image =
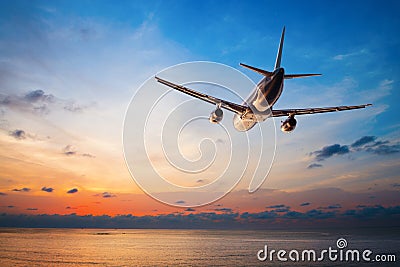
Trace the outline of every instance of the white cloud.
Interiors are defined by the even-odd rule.
[[[391,94],[392,88],[393,88],[394,80],[389,79],[385,79],[381,81],[380,81],[377,87],[372,89],[367,90],[360,92],[360,96],[364,101],[375,102],[376,102],[387,96]]]
[[[333,57],[333,59],[339,61],[347,59],[351,57],[363,55],[365,55],[369,53],[367,49],[361,49],[361,50],[345,54],[339,54]]]

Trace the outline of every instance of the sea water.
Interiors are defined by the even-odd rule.
[[[0,228],[0,266],[314,266],[400,266],[400,229],[385,229],[307,230],[302,231],[272,230],[163,230],[131,229],[55,229]],[[362,259],[358,261],[345,258],[346,250],[357,250],[361,253],[366,250],[372,251],[369,263]],[[304,250],[315,250],[317,259],[307,258],[307,252],[303,261],[300,256]],[[330,259],[327,251],[321,258],[321,252],[330,248],[337,251],[335,260]],[[339,250],[337,241],[342,238],[346,241],[346,246]],[[386,262],[378,262],[373,258],[377,255],[385,255]],[[281,257],[277,257],[279,249],[285,251]],[[266,247],[268,258],[263,260]],[[340,250],[342,250],[342,259],[340,259]],[[269,257],[272,250],[276,251]],[[298,253],[300,259],[295,258]]]

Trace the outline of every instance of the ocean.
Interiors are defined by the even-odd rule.
[[[0,228],[0,266],[314,266],[400,266],[400,229],[365,229],[289,231],[277,230],[161,230],[135,229],[37,229],[15,228]],[[360,257],[358,261],[355,253],[355,249]],[[276,250],[272,254],[272,259],[270,255],[272,250]],[[315,259],[313,254],[310,250],[315,251]],[[329,256],[329,247],[332,252]],[[267,258],[265,253],[267,248]]]

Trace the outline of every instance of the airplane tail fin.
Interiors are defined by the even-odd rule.
[[[285,27],[283,27],[282,33],[281,37],[278,51],[275,64],[275,68],[274,68],[275,70],[279,68],[280,68],[281,62],[282,53],[284,40],[285,31]]]
[[[282,53],[284,40],[285,31],[285,27],[283,27],[279,46],[275,64],[275,70],[279,69],[281,64]],[[251,70],[256,72],[264,76],[269,77],[273,76],[274,72],[267,71],[241,63],[240,64],[240,65]],[[285,74],[284,77],[285,79],[304,78],[304,77],[319,76],[323,74]]]

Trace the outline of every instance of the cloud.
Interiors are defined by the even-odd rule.
[[[174,203],[179,204],[183,204],[186,202],[182,200],[179,200]]]
[[[353,148],[362,146],[368,143],[374,142],[375,141],[377,137],[375,136],[364,136],[362,137],[354,142],[354,143],[350,145],[352,148],[353,146]]]
[[[102,195],[103,198],[107,198],[116,197],[116,195],[110,193],[104,192]]]
[[[43,115],[49,114],[52,108],[59,109],[63,109],[70,112],[80,112],[94,105],[95,104],[87,105],[81,105],[76,103],[72,100],[65,100],[58,98],[51,94],[46,94],[43,90],[40,89],[36,90],[30,91],[25,94],[21,95],[8,94],[10,95],[0,94],[0,108],[1,106],[24,112],[29,112],[34,114]]]
[[[309,211],[308,210],[305,214],[301,214],[300,212],[300,216],[305,216],[306,218],[313,219],[324,219],[333,218],[337,215],[333,212],[325,212],[318,209],[314,209]]]
[[[283,208],[279,208],[272,210],[277,213],[289,212],[290,211],[290,207],[285,207]]]
[[[320,209],[325,209],[327,210],[332,209],[338,209],[342,208],[340,204],[335,204],[333,205],[326,206],[317,208]]]
[[[400,152],[400,144],[378,144],[380,145],[370,146],[372,147],[367,147],[365,151],[373,153],[379,155],[386,155],[398,153]]]
[[[318,162],[322,161],[335,155],[342,155],[351,153],[356,152],[366,152],[378,155],[388,155],[398,153],[400,152],[400,142],[393,143],[388,140],[380,140],[375,136],[363,136],[355,141],[350,145],[345,145],[335,144],[326,146],[319,150],[310,153],[310,155],[314,156],[314,160]],[[320,167],[322,167],[322,165],[318,163],[312,163],[306,168],[310,169]]]
[[[300,206],[308,206],[312,203],[308,202],[303,202],[305,203],[301,203]]]
[[[54,189],[50,187],[42,187],[42,189],[40,190],[51,193],[51,191],[52,193]]]
[[[15,206],[13,205],[8,205],[7,208],[15,208]]]
[[[360,206],[355,209],[350,209],[342,211],[337,210],[340,205],[336,204],[322,209],[314,209],[303,212],[295,211],[276,212],[271,211],[233,213],[226,213],[204,212],[195,214],[173,213],[157,215],[153,215],[135,216],[131,214],[113,216],[103,215],[99,216],[87,215],[79,216],[74,213],[67,215],[60,215],[56,214],[50,215],[45,214],[37,215],[0,213],[0,227],[58,227],[79,228],[83,227],[88,228],[143,228],[190,229],[265,229],[265,226],[289,229],[295,227],[299,228],[304,227],[308,228],[313,226],[324,227],[347,227],[351,226],[364,227],[382,227],[397,226],[400,218],[400,206],[393,206],[385,207],[380,205],[370,206]],[[70,206],[65,209],[73,209]],[[12,208],[15,206],[8,206]]]
[[[81,105],[73,101],[69,101],[71,102],[65,102],[63,108],[65,110],[70,111],[68,112],[78,113],[82,112],[87,109],[91,107],[95,106],[95,103],[93,103],[89,105]]]
[[[398,143],[392,143],[391,141],[387,140],[375,140],[378,138],[374,136],[364,136],[351,145],[352,147],[356,147],[356,151],[363,151],[368,152],[379,155],[387,155],[391,154],[398,153],[400,152],[400,144]]]
[[[117,197],[116,195],[108,192],[104,192],[100,194],[96,194],[95,196],[100,196],[104,198],[108,198]]]
[[[278,205],[274,205],[268,206],[265,208],[271,209],[278,208],[282,208],[286,206],[284,204],[280,204]]]
[[[95,158],[95,156],[91,154],[87,153],[78,153],[77,148],[75,146],[71,145],[67,145],[62,149],[62,153],[67,156],[81,156],[89,158]]]
[[[335,56],[332,58],[335,60],[342,60],[348,55],[344,54],[340,54]]]
[[[28,208],[25,210],[32,211],[36,211],[39,209],[37,208]]]
[[[265,211],[257,213],[253,213],[245,212],[240,215],[241,220],[242,219],[247,219],[245,220],[252,219],[262,220],[269,219],[273,219],[277,217],[278,216],[277,213],[276,213],[272,211]]]
[[[64,152],[62,153],[68,156],[75,155],[77,154],[77,152],[75,147],[71,145],[68,145],[64,147],[62,151]]]
[[[278,204],[280,205],[273,205],[265,207],[268,209],[273,209],[269,211],[271,212],[278,213],[286,212],[290,211],[290,207],[283,204]]]
[[[400,215],[400,206],[390,207],[384,207],[380,205],[376,205],[374,206],[367,206],[363,208],[359,209],[354,212],[353,216],[358,218],[361,219],[368,219],[380,217],[384,218],[386,216],[390,217],[394,215]]]
[[[16,189],[12,189],[12,191],[17,192],[28,192],[32,189],[25,187],[24,188],[18,189],[14,188]]]
[[[311,153],[311,155],[315,155],[315,159],[318,161],[322,161],[335,155],[341,155],[349,153],[350,151],[347,145],[340,146],[342,145],[339,144],[336,144],[332,145],[326,146],[319,150],[315,151]]]
[[[186,209],[185,210],[185,211],[189,212],[193,212],[196,210],[192,208],[188,208]]]
[[[393,88],[394,80],[384,79],[379,84],[378,88],[366,91],[367,92],[363,92],[367,95],[364,97],[368,100],[374,101],[374,102],[386,96],[390,95]]]
[[[76,188],[74,188],[67,191],[68,194],[73,194],[78,192],[78,189]]]
[[[55,97],[49,94],[45,94],[43,90],[35,90],[29,92],[24,95],[20,96],[14,95],[0,95],[0,105],[5,107],[10,108],[24,112],[30,112],[36,114],[43,115],[49,113],[48,105],[55,103]]]
[[[34,134],[29,133],[21,129],[16,129],[14,130],[9,132],[9,136],[11,136],[18,140],[23,140],[27,139],[36,140],[37,138],[38,137]]]
[[[400,183],[395,183],[390,185],[395,188],[397,187],[400,187]]]
[[[219,208],[215,209],[215,211],[222,212],[232,213],[234,211],[232,209],[228,208]]]
[[[308,169],[319,168],[323,167],[323,165],[318,163],[313,163],[311,164],[307,167]]]
[[[6,196],[8,194],[1,192],[0,191],[0,196]]]
[[[350,57],[358,56],[363,55],[368,53],[368,50],[364,49],[361,49],[361,50],[350,53],[344,54],[339,54],[333,57],[334,60],[339,61],[344,60]]]
[[[26,139],[26,134],[24,130],[16,129],[16,130],[9,132],[9,135],[14,137],[16,139],[21,140]]]
[[[45,102],[50,102],[48,103],[54,102],[55,98],[53,95],[49,94],[46,95],[44,91],[42,90],[33,90],[35,91],[28,92],[24,97],[27,101],[28,102],[36,102],[40,101]]]
[[[93,158],[95,158],[95,156],[91,154],[87,153],[80,154],[84,157]]]

